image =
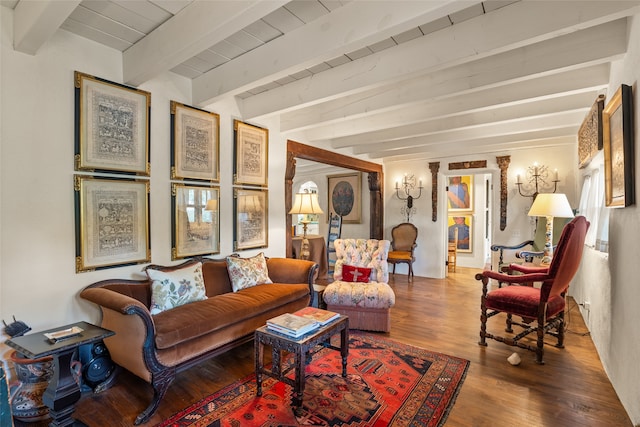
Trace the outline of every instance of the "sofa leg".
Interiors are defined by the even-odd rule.
[[[134,423],[136,426],[147,422],[152,415],[154,414],[170,385],[175,377],[175,370],[167,370],[153,375],[152,381],[152,385],[154,389],[154,396],[148,407],[141,413],[137,417]]]

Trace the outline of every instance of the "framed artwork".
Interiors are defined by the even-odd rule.
[[[102,171],[126,173],[146,176],[150,176],[150,163],[149,142],[151,93],[109,81],[76,71],[74,74],[75,98],[75,171]]]
[[[625,207],[635,204],[634,152],[633,103],[632,88],[627,85],[621,85],[603,110],[604,155],[605,183],[605,202],[607,207]]]
[[[234,185],[268,186],[268,129],[258,127],[247,124],[234,119],[234,134],[235,140],[234,151],[235,155],[234,170]]]
[[[327,221],[328,223],[329,214],[334,213],[342,216],[342,223],[361,223],[361,172],[347,174],[327,175],[328,189],[328,208]]]
[[[219,254],[219,188],[210,186],[201,186],[172,183],[172,260],[180,259],[200,255]]]
[[[448,212],[469,212],[473,211],[473,175],[465,175],[461,176],[448,176],[447,187],[447,194]]]
[[[448,215],[448,238],[449,242],[454,242],[455,236],[455,232],[457,229],[458,235],[457,251],[462,252],[471,253],[473,246],[472,238],[473,236],[473,215],[469,214],[461,214],[459,215]]]
[[[268,246],[268,190],[236,188],[234,191],[234,215],[235,219],[234,228],[234,250],[241,250],[253,248],[263,248]]]
[[[98,178],[82,175],[74,175],[76,243],[76,273],[120,266],[150,262],[151,256],[149,226],[149,180],[113,178]]]
[[[172,100],[170,104],[171,114],[171,179],[188,179],[219,182],[219,115],[217,114],[179,103]]]
[[[604,106],[604,95],[600,95],[595,101],[580,127],[578,134],[578,148],[579,168],[584,168],[589,164],[598,151],[603,148],[603,122],[602,117]]]

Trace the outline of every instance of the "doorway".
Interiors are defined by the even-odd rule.
[[[454,231],[457,230],[458,241],[456,265],[461,267],[476,268],[483,268],[491,257],[490,247],[492,238],[492,231],[493,203],[492,192],[494,177],[498,172],[489,170],[481,171],[466,171],[453,171],[444,176],[443,202],[441,212],[444,219],[443,236],[444,248],[448,247],[449,242],[453,242]],[[445,275],[449,272],[445,265]]]

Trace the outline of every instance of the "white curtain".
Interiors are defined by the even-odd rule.
[[[605,207],[604,198],[604,174],[603,167],[601,164],[598,168],[594,168],[584,179],[578,213],[585,216],[590,223],[590,227],[585,240],[585,244],[602,252],[608,252],[609,209]]]

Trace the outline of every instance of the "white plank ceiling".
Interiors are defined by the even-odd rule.
[[[278,117],[283,135],[300,142],[377,161],[416,159],[434,160],[445,157],[505,153],[524,148],[575,144],[577,130],[596,97],[607,89],[611,62],[622,58],[627,48],[627,17],[640,12],[640,1],[461,1],[269,0],[64,0],[0,0],[2,6],[14,9],[14,48],[33,55],[60,28],[123,52],[123,83],[135,86],[169,70],[192,80],[193,105],[203,108],[222,98],[235,97],[244,120],[258,124],[264,117]]]

